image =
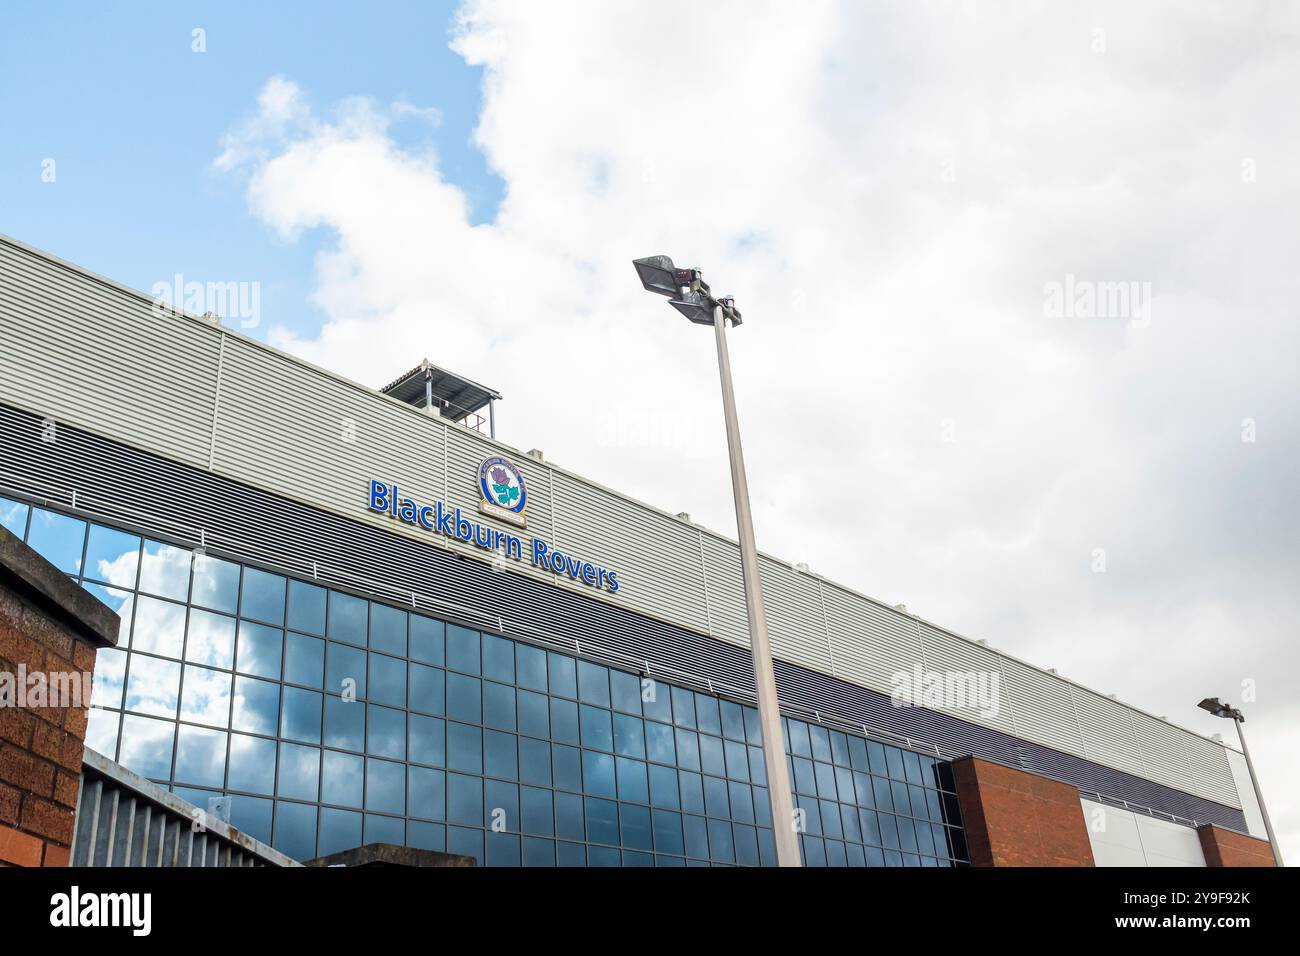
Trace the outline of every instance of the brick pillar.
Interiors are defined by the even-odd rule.
[[[971,861],[975,866],[1095,866],[1078,790],[1068,784],[970,756],[954,762],[952,768]]]
[[[1275,862],[1270,844],[1266,841],[1222,828],[1212,824],[1203,824],[1198,827],[1197,831],[1208,867],[1274,867]]]
[[[0,528],[0,866],[67,866],[73,838],[89,703],[87,676],[93,673],[98,648],[116,645],[119,622],[117,615],[5,529]]]

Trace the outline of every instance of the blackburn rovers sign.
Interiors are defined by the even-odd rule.
[[[394,519],[494,553],[499,559],[530,560],[534,566],[609,593],[618,592],[620,585],[617,572],[577,556],[554,549],[543,539],[534,536],[526,542],[524,538],[473,520],[459,508],[448,507],[444,502],[420,503],[403,495],[396,484],[370,480],[368,508]],[[524,476],[520,469],[506,458],[497,456],[484,459],[478,470],[479,512],[520,528],[526,528],[527,490]]]

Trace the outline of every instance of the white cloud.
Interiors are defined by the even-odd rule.
[[[1300,774],[1289,757],[1297,740],[1296,437],[1297,271],[1291,263],[1297,207],[1297,12],[1287,7],[1204,4],[1145,10],[1122,4],[1012,11],[975,4],[945,5],[770,4],[536,5],[470,2],[462,9],[453,48],[486,73],[477,143],[508,188],[495,221],[471,226],[464,192],[444,179],[435,153],[402,149],[388,132],[410,109],[350,99],[322,119],[291,80],[272,78],[254,115],[225,140],[218,167],[246,171],[252,211],[285,237],[321,227],[333,237],[317,262],[316,301],[329,319],[314,340],[275,330],[272,341],[325,366],[379,386],[424,356],[503,390],[502,437],[655,504],[729,531],[732,519],[711,339],[639,289],[629,260],[659,251],[704,268],[716,291],[734,291],[747,320],[731,339],[761,546],[857,587],[1206,733],[1221,729],[1192,708],[1203,695],[1235,696],[1243,679],[1259,681],[1249,729],[1280,830],[1300,853]],[[1043,287],[1066,279],[1152,284],[1151,323],[1046,316]],[[1258,441],[1241,441],[1242,420],[1256,421]],[[1106,573],[1091,571],[1095,548],[1106,550]]]

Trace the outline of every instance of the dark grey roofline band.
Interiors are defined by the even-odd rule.
[[[0,403],[0,485],[56,508],[85,512],[136,530],[281,571],[422,610],[450,620],[593,657],[630,670],[645,669],[669,681],[700,685],[702,689],[752,703],[753,683],[748,650],[604,602],[307,505],[65,425],[59,425],[57,442],[41,441],[41,418]],[[1183,822],[1210,823],[1247,833],[1244,815],[1240,810],[945,714],[918,707],[895,707],[886,695],[778,659],[775,663],[779,696],[789,713],[938,753],[945,758],[973,755],[1061,780],[1109,803],[1152,810]]]

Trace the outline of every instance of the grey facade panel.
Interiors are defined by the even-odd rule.
[[[447,551],[483,558],[483,551],[366,510],[368,481],[390,481],[421,504],[445,501],[510,534],[519,530],[478,515],[477,470],[483,457],[508,454],[525,470],[530,498],[528,531],[575,555],[620,570],[624,586],[612,596],[522,562],[511,562],[511,572],[743,648],[749,643],[736,544],[473,433],[231,332],[187,316],[157,316],[148,299],[0,236],[0,401],[27,410],[355,521]],[[1001,673],[1005,711],[1019,737],[1084,758],[1131,768],[1136,751],[1152,780],[1238,806],[1226,759],[1215,744],[1104,697],[1088,707],[1097,728],[1085,739],[1076,710],[1075,685],[766,556],[761,571],[769,603],[774,652],[790,663],[888,694],[892,676],[934,656],[934,667],[981,662]],[[1005,718],[966,717],[1005,731]]]

